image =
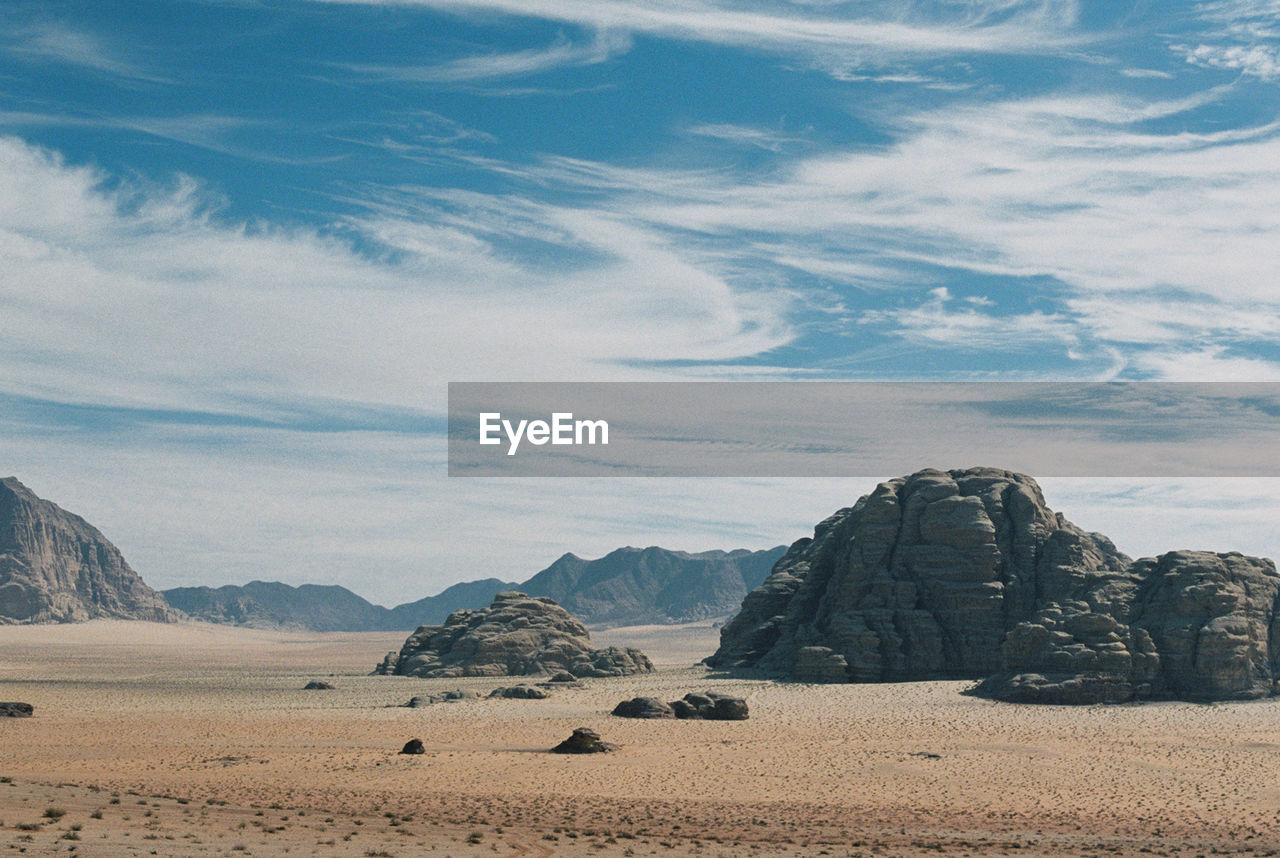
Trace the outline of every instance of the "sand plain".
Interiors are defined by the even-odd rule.
[[[206,625],[96,622],[71,626],[0,627],[0,699],[32,702],[35,718],[0,720],[0,847],[11,854],[148,855],[538,855],[1276,855],[1280,844],[1280,701],[1206,705],[1175,703],[1079,708],[1010,706],[963,696],[964,682],[823,686],[715,678],[692,664],[713,649],[717,631],[709,624],[593,632],[597,642],[639,644],[660,666],[653,676],[590,681],[541,701],[479,699],[409,710],[398,706],[414,695],[462,686],[486,692],[503,679],[431,680],[366,675],[384,653],[402,643],[402,633],[322,634],[257,631]],[[701,688],[728,690],[749,700],[751,719],[736,723],[625,720],[607,715],[618,700],[642,694],[671,699]],[[590,726],[621,748],[613,754],[568,758],[544,752],[578,726]],[[422,738],[425,756],[396,755],[406,739]],[[319,677],[337,686],[333,691],[303,691],[303,684]]]

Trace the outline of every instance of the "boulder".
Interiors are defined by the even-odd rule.
[[[567,754],[581,754],[610,752],[616,750],[618,746],[604,742],[596,732],[588,728],[581,727],[574,730],[570,737],[550,750],[552,753]]]
[[[336,687],[327,682],[319,680],[311,680],[303,688],[303,690],[332,690]]]
[[[653,697],[639,697],[620,702],[612,712],[614,716],[632,718],[674,718],[692,720],[746,720],[748,716],[748,707],[744,699],[716,692],[686,694],[682,699],[668,703]]]
[[[415,755],[425,754],[425,748],[421,739],[414,739],[408,740],[398,754]]]
[[[990,468],[944,471],[928,470],[890,481],[817,525],[813,537],[795,542],[763,585],[746,596],[739,614],[722,628],[720,648],[706,662],[727,672],[811,682],[838,682],[981,679],[974,693],[1008,701],[1087,704],[1163,698],[1195,700],[1246,700],[1280,692],[1280,578],[1272,561],[1239,554],[1179,551],[1131,562],[1103,535],[1084,531],[1047,507],[1037,483],[1026,475]]]
[[[32,704],[21,702],[0,702],[0,717],[32,717],[34,708]]]
[[[540,688],[524,684],[512,686],[495,688],[488,696],[492,698],[515,699],[545,699],[551,696],[548,692]]]
[[[567,671],[560,671],[551,676],[548,681],[552,683],[577,683],[577,677],[573,674]]]
[[[593,650],[587,628],[550,599],[509,591],[498,594],[488,608],[476,611],[461,610],[450,615],[443,626],[422,626],[409,636],[399,653],[389,653],[375,670],[375,674],[427,677],[496,676],[522,676],[566,672],[578,677],[622,676],[653,670],[651,662],[639,650],[614,647]]]
[[[471,690],[455,689],[434,694],[414,696],[402,706],[409,708],[420,708],[438,703],[451,702],[473,699],[477,699],[481,696],[479,692]]]
[[[676,718],[675,713],[671,705],[653,697],[638,697],[628,700],[622,701],[612,710],[611,714],[618,717],[647,719]]]

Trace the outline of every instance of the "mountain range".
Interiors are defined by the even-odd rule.
[[[161,591],[169,604],[196,619],[259,628],[287,628],[320,631],[361,631],[406,630],[425,625],[440,625],[454,610],[483,608],[500,592],[515,589],[533,596],[549,596],[582,621],[599,627],[678,622],[724,617],[736,611],[746,593],[763,582],[785,546],[761,551],[738,550],[691,553],[655,547],[623,547],[592,561],[569,553],[522,583],[490,578],[456,584],[436,595],[389,608],[371,603],[341,585],[292,585],[262,581],[219,587],[184,587]]]

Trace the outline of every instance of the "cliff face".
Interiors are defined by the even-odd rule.
[[[170,622],[179,616],[157,592],[148,587],[128,565],[117,548],[85,520],[37,497],[14,477],[0,479],[0,623],[78,622],[97,618],[139,619]]]
[[[1280,579],[1271,560],[1183,551],[1133,563],[1100,534],[1086,533],[1047,507],[1037,484],[1025,475],[989,468],[946,471],[927,470],[888,482],[817,526],[814,537],[794,544],[763,585],[747,596],[740,612],[722,631],[721,645],[708,664],[807,681],[894,681],[951,678],[986,678],[978,693],[1025,702],[1089,703],[1163,697],[1234,699],[1274,694],[1280,671],[1280,629],[1275,626]]]

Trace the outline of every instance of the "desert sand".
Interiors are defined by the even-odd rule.
[[[0,720],[0,844],[12,853],[104,855],[617,855],[1275,855],[1280,841],[1280,701],[1206,705],[1176,703],[1074,708],[1018,706],[963,697],[964,682],[863,685],[805,685],[714,678],[693,663],[714,648],[717,631],[709,624],[594,631],[594,641],[641,646],[660,668],[654,675],[589,681],[544,700],[474,700],[409,709],[398,706],[413,696],[459,686],[485,692],[512,679],[429,680],[366,675],[383,655],[403,642],[402,633],[318,634],[254,631],[207,625],[95,622],[77,625],[0,627],[0,699],[34,703],[35,718]],[[747,722],[635,721],[608,716],[618,700],[644,694],[669,700],[702,688],[744,696],[752,710]],[[544,752],[582,725],[622,747],[613,754],[566,758]],[[424,740],[425,756],[396,754],[410,737]],[[333,683],[332,691],[302,691],[311,678]]]

